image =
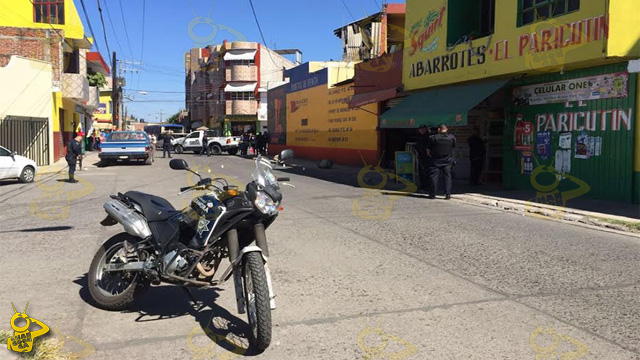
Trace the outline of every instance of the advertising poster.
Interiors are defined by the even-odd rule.
[[[570,149],[572,144],[571,145],[572,135],[571,133],[561,133],[559,137],[559,147],[562,149]]]
[[[533,148],[533,123],[530,121],[522,121],[519,115],[515,128],[515,150],[522,150],[531,151]]]
[[[106,103],[99,103],[99,106],[94,110],[93,114],[106,114]]]
[[[583,131],[576,137],[575,144],[575,159],[588,159],[592,156],[589,150],[589,136]]]
[[[267,115],[268,130],[271,137],[271,143],[273,144],[286,145],[286,133],[287,129],[286,124],[287,111],[286,100],[286,84],[268,91],[267,99],[268,103],[268,117]]]
[[[537,156],[544,160],[548,159],[551,153],[551,132],[547,131],[537,132]]]
[[[513,90],[513,102],[520,105],[539,105],[551,103],[556,103],[595,100],[611,98],[624,98],[628,96],[628,85],[629,81],[627,73],[615,73],[596,76],[573,79],[562,81],[519,87]]]
[[[414,156],[412,152],[396,151],[396,175],[397,177],[405,179],[409,181],[414,182]]]
[[[527,175],[531,175],[533,171],[534,167],[534,164],[533,153],[529,151],[524,151],[523,153],[522,151],[521,162],[521,174]]]

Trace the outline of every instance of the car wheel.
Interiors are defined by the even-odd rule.
[[[210,153],[214,155],[219,155],[222,153],[222,149],[220,145],[214,144],[212,145],[211,145],[209,149],[210,149]]]
[[[184,151],[183,147],[180,145],[176,145],[174,149],[175,153],[178,154],[182,154]]]
[[[35,170],[34,168],[30,166],[26,166],[22,171],[20,176],[19,181],[25,183],[30,183],[34,181],[35,175]]]

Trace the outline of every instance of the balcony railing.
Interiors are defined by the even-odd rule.
[[[86,75],[80,74],[66,73],[62,73],[62,94],[64,98],[67,98],[82,101],[89,101],[89,83]]]
[[[226,75],[226,81],[246,81],[257,82],[258,78],[257,66],[253,65],[233,65],[229,68],[225,69]]]
[[[256,115],[258,107],[256,100],[226,100],[226,115]]]

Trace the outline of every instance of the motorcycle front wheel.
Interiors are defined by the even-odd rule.
[[[140,240],[126,233],[122,233],[112,237],[102,245],[94,257],[91,264],[88,276],[88,287],[92,298],[100,308],[107,310],[120,311],[128,308],[133,302],[142,289],[139,273],[126,271],[112,272],[103,271],[107,264],[112,264],[123,263],[124,247],[125,240],[134,245]]]
[[[262,258],[260,254],[256,252],[252,252],[245,255],[243,267],[243,272],[244,288],[248,319],[251,332],[251,344],[259,353],[269,347],[271,340],[271,332],[272,328],[270,300],[266,274]]]

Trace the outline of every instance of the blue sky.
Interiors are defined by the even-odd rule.
[[[126,73],[125,95],[134,101],[125,101],[128,112],[147,121],[156,122],[174,113],[184,107],[184,52],[193,47],[204,47],[208,43],[195,43],[204,38],[214,44],[235,40],[238,32],[251,41],[262,42],[259,32],[251,11],[249,0],[146,0],[144,35],[144,46],[142,40],[143,0],[100,0],[110,50],[117,52],[118,58],[145,63],[141,73]],[[333,35],[333,30],[347,23],[379,11],[382,0],[253,0],[268,48],[297,48],[303,52],[303,61],[316,61],[340,60],[342,52],[340,40]],[[96,1],[83,0],[101,53],[110,64]],[[74,1],[85,23],[86,35],[92,37],[79,0]],[[211,18],[213,25],[194,20],[194,14],[204,19]],[[129,42],[123,26],[123,15],[126,22]],[[143,95],[134,90],[146,90],[148,95]]]

